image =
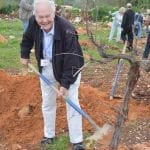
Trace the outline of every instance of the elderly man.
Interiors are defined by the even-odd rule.
[[[35,0],[34,5],[34,16],[30,17],[29,24],[27,30],[23,36],[21,44],[21,63],[26,66],[28,65],[29,61],[30,51],[35,44],[35,54],[40,72],[50,80],[51,82],[57,89],[59,84],[59,95],[68,97],[80,108],[78,97],[78,90],[80,82],[81,74],[79,70],[83,66],[84,62],[83,55],[81,48],[78,41],[78,36],[76,31],[74,27],[66,20],[56,15],[55,14],[55,5],[53,1],[45,0]],[[55,136],[55,130],[56,108],[56,99],[57,95],[55,91],[49,86],[40,79],[41,88],[42,94],[42,110],[44,122],[44,136],[42,140],[41,139],[41,144],[51,144]],[[67,111],[67,118],[69,130],[70,141],[73,146],[73,150],[84,150],[83,142],[82,125],[82,119],[81,115],[70,106],[66,103]]]

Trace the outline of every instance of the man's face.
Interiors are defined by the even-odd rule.
[[[146,26],[150,25],[150,16],[146,16],[144,19],[144,23]]]
[[[50,6],[46,4],[39,4],[41,5],[37,5],[35,12],[36,22],[37,20],[38,25],[42,27],[41,28],[46,32],[49,32],[51,29],[53,25],[54,21],[54,17],[55,17],[54,13],[52,13]]]

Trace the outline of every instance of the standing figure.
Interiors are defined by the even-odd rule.
[[[113,20],[111,28],[111,31],[109,36],[109,40],[110,42],[113,38],[115,32],[117,29],[117,33],[116,42],[119,42],[121,38],[121,26],[123,15],[125,11],[125,9],[126,8],[122,7],[118,10],[120,11],[117,11],[111,14],[113,16]]]
[[[133,10],[132,9],[132,4],[128,3],[127,5],[127,9],[124,14],[121,26],[122,28],[121,37],[124,43],[125,43],[126,39],[128,41],[128,45],[127,47],[129,51],[130,49],[130,52],[133,48],[133,38],[135,37],[133,37],[134,21],[134,16],[135,14]]]
[[[140,39],[142,36],[142,27],[143,21],[143,17],[140,13],[136,13],[135,15],[134,26],[134,31],[135,37],[136,39]]]
[[[150,15],[150,14],[146,14],[148,15],[144,16],[143,20],[144,28],[144,32],[146,36],[147,38],[148,36],[148,34],[150,30],[150,25],[148,23],[148,18]]]
[[[150,52],[150,29],[148,32],[147,40],[145,48],[143,55],[143,60],[147,60]],[[145,25],[148,26],[150,25],[150,13],[149,15],[145,17]]]
[[[29,23],[29,19],[33,14],[33,0],[21,0],[19,6],[19,19],[23,22],[24,32],[25,32],[27,28]]]
[[[61,16],[62,10],[62,9],[60,5],[57,5],[56,8],[56,15]]]
[[[46,84],[41,78],[40,81],[41,88],[42,94],[42,110],[44,122],[44,136],[42,140],[41,139],[41,144],[51,144],[55,138],[56,104],[57,93],[53,90],[52,86],[59,89],[59,96],[68,97],[76,106],[80,107],[78,96],[78,91],[80,83],[81,75],[80,71],[79,71],[84,64],[83,54],[80,45],[78,41],[78,36],[77,32],[71,23],[62,17],[55,15],[55,4],[53,1],[45,0],[34,0],[34,15],[30,18],[29,22],[29,26],[26,31],[23,35],[21,45],[21,63],[26,66],[28,65],[30,56],[30,51],[35,44],[35,54],[40,72],[51,82],[52,87]],[[66,103],[67,117],[69,132],[70,141],[72,144],[74,150],[84,150],[83,140],[82,125],[82,117],[76,110]]]

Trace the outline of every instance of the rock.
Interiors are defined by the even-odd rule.
[[[30,105],[26,105],[28,106],[24,106],[18,113],[18,116],[21,118],[23,118],[31,113],[32,109],[32,106]]]
[[[11,35],[8,37],[11,39],[15,39],[15,36]]]

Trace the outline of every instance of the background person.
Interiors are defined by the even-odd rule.
[[[144,32],[146,36],[147,38],[148,36],[148,34],[150,30],[150,26],[148,22],[149,19],[147,18],[150,16],[150,12],[145,15],[147,16],[144,16],[143,20],[144,28]]]
[[[142,36],[142,30],[143,20],[143,16],[139,13],[135,13],[134,27],[134,31],[135,37],[136,39],[140,39]]]
[[[33,14],[33,0],[21,0],[19,6],[19,19],[23,22],[24,32],[25,32],[27,28],[29,23],[29,19]]]
[[[150,29],[148,32],[147,40],[145,48],[143,55],[143,58],[141,59],[146,60],[147,60],[150,52]],[[150,13],[149,15],[145,17],[145,25],[148,26],[150,25]]]
[[[122,30],[121,35],[121,37],[124,43],[125,43],[126,39],[128,41],[128,45],[127,47],[129,51],[130,49],[130,52],[133,48],[133,37],[134,39],[133,34],[134,20],[134,16],[135,14],[133,10],[132,9],[132,5],[133,4],[129,3],[126,5],[127,9],[124,14],[121,26]]]
[[[61,16],[62,10],[62,9],[60,5],[57,5],[56,8],[56,15]]]
[[[125,11],[125,9],[126,8],[122,7],[118,10],[120,11],[117,11],[111,14],[113,17],[113,19],[111,29],[109,36],[109,40],[110,42],[113,38],[115,32],[117,29],[117,33],[116,42],[119,42],[121,39],[121,26],[123,15]]]
[[[45,0],[36,0],[34,3],[34,13],[35,15],[30,18],[29,22],[29,26],[23,36],[21,44],[21,63],[27,66],[29,62],[30,51],[35,42],[35,54],[40,72],[47,77],[54,87],[58,88],[58,84],[60,86],[59,91],[59,96],[66,96],[70,99],[80,108],[78,97],[78,90],[80,83],[81,74],[79,73],[75,76],[73,76],[84,64],[83,54],[80,46],[78,40],[78,36],[76,31],[72,24],[63,18],[55,14],[55,5],[53,1]],[[40,82],[42,94],[42,110],[44,122],[44,136],[42,140],[41,139],[41,144],[51,144],[55,136],[55,131],[56,109],[56,101],[57,93],[40,78]],[[82,116],[68,104],[66,104],[67,114],[67,118],[69,130],[70,141],[73,146],[73,150],[84,150],[83,142],[82,123]]]

